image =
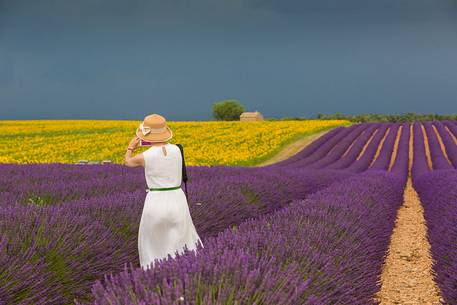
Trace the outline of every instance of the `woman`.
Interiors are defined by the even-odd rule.
[[[174,144],[166,143],[173,137],[171,129],[167,126],[165,118],[157,114],[152,114],[145,117],[143,122],[136,131],[136,135],[128,146],[125,157],[125,165],[131,167],[144,166],[146,182],[148,187],[139,228],[138,245],[140,265],[144,269],[154,267],[155,260],[165,258],[170,254],[174,259],[176,252],[183,253],[185,244],[189,250],[196,250],[198,241],[203,246],[192,220],[185,195],[181,188],[182,174],[182,158],[180,148]],[[131,155],[141,139],[152,143],[151,147],[133,157]]]

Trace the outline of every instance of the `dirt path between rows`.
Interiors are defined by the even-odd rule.
[[[287,159],[292,156],[296,154],[310,144],[315,140],[331,130],[321,132],[305,136],[302,138],[287,145],[283,148],[275,155],[271,158],[260,163],[254,166],[264,166],[272,164]]]
[[[384,264],[381,279],[381,288],[375,298],[382,304],[429,305],[440,304],[440,292],[432,276],[432,262],[430,254],[430,245],[427,239],[427,229],[424,217],[424,212],[418,195],[412,186],[411,178],[409,177],[405,190],[404,197],[404,201],[398,212],[395,225],[391,239],[387,257]],[[410,168],[412,157],[412,141],[410,141]]]
[[[381,278],[381,289],[377,296],[381,304],[415,304],[419,305],[432,304],[441,304],[439,291],[433,279],[431,272],[432,262],[430,256],[430,246],[426,237],[426,226],[423,214],[423,209],[417,194],[412,186],[411,179],[409,179],[405,192],[403,205],[398,212],[395,228],[391,238],[391,242]]]

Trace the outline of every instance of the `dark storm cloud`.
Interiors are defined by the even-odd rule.
[[[273,0],[154,0],[101,0],[97,1],[85,0],[74,1],[70,0],[55,1],[51,0],[32,1],[28,0],[9,0],[0,2],[1,14],[6,17],[9,15],[33,17],[62,18],[71,21],[74,17],[78,22],[106,17],[115,21],[123,21],[136,22],[125,17],[134,16],[140,19],[144,18],[152,22],[157,18],[162,19],[177,17],[184,19],[190,19],[194,18],[211,20],[216,17],[221,22],[243,17],[283,15],[291,16],[302,20],[317,13],[322,17],[332,17],[356,15],[370,19],[402,17],[406,19],[425,18],[432,17],[436,14],[456,16],[457,1],[453,0],[351,0],[344,1],[338,0],[289,0],[285,1]],[[401,18],[394,21],[402,22]],[[119,20],[111,19],[116,16]]]
[[[238,98],[251,110],[259,109],[269,116],[313,115],[319,112],[337,112],[356,113],[373,111],[390,113],[411,111],[426,112],[455,112],[457,65],[455,58],[457,51],[457,1],[439,0],[310,0],[306,1],[238,0],[162,0],[158,1],[136,0],[39,0],[0,0],[0,100],[3,108],[0,118],[137,118],[148,112],[155,111],[170,115],[173,119],[209,119],[212,101],[227,98]]]

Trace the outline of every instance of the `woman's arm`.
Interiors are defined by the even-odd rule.
[[[130,142],[126,151],[124,165],[128,166],[129,167],[134,167],[143,166],[144,168],[144,158],[143,153],[140,153],[133,157],[132,156],[133,151],[137,148],[139,142],[139,138],[135,136]]]

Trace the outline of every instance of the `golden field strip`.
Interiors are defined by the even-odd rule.
[[[74,163],[80,160],[99,161],[108,159],[115,163],[123,164],[125,150],[141,121],[111,120],[19,120],[15,121],[0,121],[0,163]],[[229,121],[193,121],[167,122],[175,135],[170,143],[180,143],[184,146],[187,165],[253,165],[270,157],[280,150],[283,146],[303,136],[336,127],[349,125],[349,121],[333,120],[326,121],[320,120],[306,120],[302,121],[267,121],[251,122]],[[148,147],[139,147],[135,153],[144,151]]]

